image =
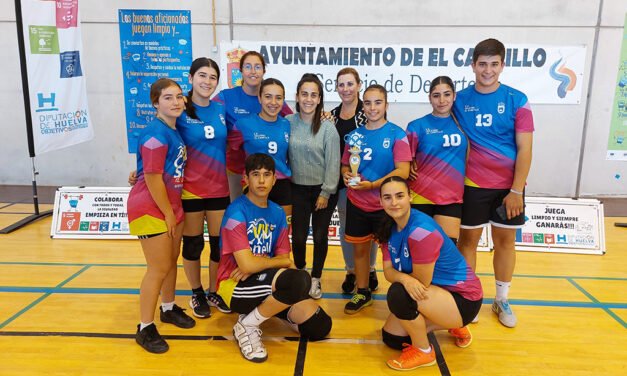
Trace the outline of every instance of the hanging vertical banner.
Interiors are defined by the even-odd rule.
[[[39,154],[84,142],[93,139],[93,131],[86,93],[86,83],[81,64],[82,41],[80,23],[78,19],[78,0],[59,0],[51,1],[21,0],[23,20],[23,33],[26,49],[26,62],[27,66],[35,151]]]
[[[627,13],[625,19],[617,81],[614,98],[613,108],[609,134],[608,148],[606,160],[618,160],[627,161]]]
[[[126,118],[128,149],[129,153],[135,153],[137,148],[137,138],[140,132],[152,119],[155,113],[149,97],[151,84],[158,79],[164,77],[172,79],[182,87],[184,94],[188,91],[188,73],[192,60],[191,27],[190,11],[182,10],[152,10],[120,9],[119,14],[119,24]]]

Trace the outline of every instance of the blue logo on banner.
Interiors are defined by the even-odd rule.
[[[38,105],[38,109],[35,111],[37,112],[54,111],[58,111],[58,108],[55,107],[56,95],[57,94],[53,92],[47,97],[45,97],[43,93],[37,93]]]
[[[60,69],[61,67],[60,76],[62,78],[67,78],[78,77],[82,76],[82,71],[80,61],[80,55],[79,51],[70,51],[66,52],[62,52],[60,55]]]
[[[109,222],[100,222],[99,230],[100,232],[104,232],[109,231]]]

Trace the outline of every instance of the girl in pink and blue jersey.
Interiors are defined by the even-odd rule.
[[[433,79],[430,87],[429,98],[433,110],[430,114],[409,123],[406,130],[410,145],[413,158],[409,184],[412,195],[412,207],[419,210],[432,217],[444,230],[448,237],[456,244],[459,236],[462,213],[466,159],[468,147],[467,139],[451,112],[455,97],[454,84],[450,78],[445,76],[440,76]]]
[[[181,114],[184,108],[184,101],[180,85],[169,79],[163,78],[158,80],[151,86],[150,99],[157,112],[155,119],[142,130],[138,139],[137,162],[137,181],[131,190],[127,202],[130,233],[139,237],[147,265],[147,269],[140,287],[140,323],[137,327],[136,342],[146,350],[153,353],[163,353],[170,348],[160,335],[154,323],[154,314],[159,294],[161,297],[160,318],[162,322],[171,323],[182,328],[192,328],[196,322],[184,313],[182,308],[175,304],[175,289],[177,272],[176,265],[180,250],[180,245],[183,228],[183,211],[181,202],[186,154],[186,148],[176,128],[176,120]]]

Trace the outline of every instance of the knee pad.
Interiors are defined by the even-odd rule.
[[[299,332],[301,336],[310,340],[311,341],[318,341],[324,339],[329,333],[332,327],[332,320],[330,316],[319,306],[315,313],[308,319],[302,323],[298,325]]]
[[[399,350],[403,350],[403,344],[412,344],[411,337],[409,336],[400,336],[392,334],[382,329],[382,341],[389,347],[393,349]]]
[[[278,276],[275,282],[275,290],[272,294],[273,297],[283,304],[292,305],[309,298],[309,293],[311,286],[311,277],[306,271],[294,269],[286,269]]]
[[[209,236],[210,252],[210,260],[214,262],[219,262],[220,260],[221,255],[220,248],[220,237],[218,236]]]
[[[203,235],[199,235],[195,236],[183,236],[183,241],[182,254],[184,259],[192,261],[196,261],[200,259],[201,254],[204,248],[204,239]]]
[[[395,282],[389,287],[387,295],[387,301],[388,307],[391,313],[401,320],[415,320],[419,315],[417,302],[411,298],[401,283]]]

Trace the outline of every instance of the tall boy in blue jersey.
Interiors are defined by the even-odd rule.
[[[531,111],[527,98],[522,92],[500,83],[498,79],[504,68],[505,45],[494,39],[488,39],[479,43],[474,49],[472,67],[475,74],[475,84],[459,92],[454,105],[454,112],[469,140],[471,146],[467,165],[461,228],[458,246],[470,266],[476,269],[476,249],[484,227],[491,223],[494,248],[494,267],[496,287],[496,296],[492,309],[498,316],[501,323],[508,327],[515,327],[517,320],[507,300],[516,260],[515,249],[515,230],[524,226],[524,190],[531,163],[534,125]]]
[[[284,211],[278,204],[268,200],[269,193],[276,180],[274,160],[266,154],[256,153],[247,157],[245,161],[245,179],[249,189],[246,194],[236,199],[226,210],[221,227],[221,256],[218,272],[218,291],[232,311],[239,313],[239,318],[233,329],[233,333],[242,354],[247,360],[258,363],[267,360],[267,352],[261,340],[261,332],[259,326],[274,315],[285,320],[304,337],[310,340],[320,340],[328,334],[331,328],[331,318],[309,296],[311,278],[306,271],[296,269],[289,257],[290,249],[287,224]]]

